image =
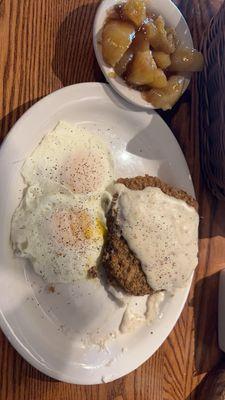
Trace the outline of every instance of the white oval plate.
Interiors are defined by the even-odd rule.
[[[109,298],[101,284],[90,281],[74,285],[55,285],[55,293],[49,293],[47,284],[33,272],[32,268],[25,260],[14,257],[9,242],[11,216],[22,196],[23,182],[20,175],[20,169],[23,162],[47,132],[53,128],[60,119],[70,123],[80,125],[101,136],[110,146],[115,162],[117,176],[132,176],[146,173],[158,176],[173,185],[179,186],[194,196],[193,187],[186,162],[179,146],[171,131],[154,110],[148,113],[130,106],[112,91],[108,85],[97,83],[85,83],[67,87],[54,92],[37,103],[24,114],[11,130],[1,148],[0,155],[0,219],[1,223],[0,242],[0,324],[3,331],[17,351],[31,364],[49,376],[63,381],[80,384],[94,384],[113,380],[126,374],[135,369],[155,352],[165,339],[175,324],[181,312],[189,291],[191,281],[186,288],[178,291],[175,296],[166,299],[162,307],[161,316],[149,327],[143,325],[136,332],[119,336],[101,348],[98,336],[106,336],[114,332],[123,311]],[[93,345],[89,344],[93,340],[99,344]]]
[[[153,109],[154,107],[143,98],[140,92],[127,86],[123,79],[118,76],[114,76],[114,70],[104,62],[102,55],[101,44],[101,32],[109,11],[113,6],[124,1],[122,0],[103,0],[99,6],[95,17],[93,31],[93,43],[96,57],[99,65],[106,79],[116,92],[126,100],[137,106],[144,108]],[[178,38],[183,46],[193,47],[193,43],[189,28],[184,18],[179,10],[171,0],[150,0],[150,6],[152,11],[163,16],[168,26],[174,27],[176,30]],[[185,74],[186,77],[183,90],[183,94],[190,83],[190,78],[191,74]]]

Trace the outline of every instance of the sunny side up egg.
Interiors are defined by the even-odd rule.
[[[49,282],[71,282],[81,279],[85,277],[89,268],[97,264],[100,256],[104,240],[105,231],[105,219],[104,212],[98,197],[93,196],[88,198],[78,195],[73,195],[69,193],[60,193],[46,194],[41,190],[40,186],[33,186],[28,188],[26,195],[17,209],[12,219],[11,230],[11,238],[15,254],[21,257],[27,258],[32,262],[35,272],[40,275]]]
[[[100,192],[104,191],[107,187],[112,182],[114,173],[113,161],[109,150],[103,141],[97,136],[81,129],[77,127],[73,127],[62,121],[59,122],[54,130],[46,135],[30,156],[26,159],[21,172],[25,181],[28,185],[46,182],[55,182],[76,193],[85,194]]]
[[[71,126],[64,122],[60,122],[53,131],[47,134],[24,163],[21,173],[27,186],[22,201],[15,211],[11,223],[11,241],[13,249],[16,255],[27,258],[31,261],[35,271],[50,283],[63,282],[72,282],[86,277],[87,271],[90,267],[98,265],[103,245],[106,231],[105,220],[105,208],[110,199],[110,195],[106,190],[109,185],[113,183],[113,162],[109,150],[103,141],[95,135]]]

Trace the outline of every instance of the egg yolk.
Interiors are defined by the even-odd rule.
[[[105,237],[107,232],[107,230],[105,224],[98,218],[96,218],[96,229],[99,236]]]
[[[65,246],[76,246],[80,247],[84,241],[91,240],[96,240],[105,236],[106,230],[105,226],[101,220],[97,218],[94,222],[90,216],[87,211],[81,210],[72,210],[68,212],[63,210],[59,210],[52,216],[51,234],[53,230],[55,240],[59,243]]]

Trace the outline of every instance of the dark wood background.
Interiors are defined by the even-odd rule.
[[[205,386],[222,357],[217,345],[217,301],[218,271],[225,266],[225,204],[212,197],[205,187],[200,173],[199,154],[198,101],[202,91],[197,89],[197,81],[194,77],[189,89],[171,112],[162,114],[176,136],[185,155],[192,175],[200,207],[201,222],[199,264],[187,303],[175,328],[161,347],[149,360],[134,372],[112,383],[93,386],[70,385],[58,382],[41,374],[22,359],[0,331],[0,400],[106,400],[195,400],[207,399]],[[15,121],[34,103],[47,94],[61,87],[79,82],[96,81],[104,81],[95,59],[92,44],[92,25],[98,2],[94,0],[0,0],[0,139],[4,138]],[[177,0],[176,2],[186,18],[193,36],[195,46],[199,46],[204,30],[211,18],[219,8],[222,0]]]

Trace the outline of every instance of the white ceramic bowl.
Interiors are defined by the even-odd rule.
[[[106,79],[116,92],[128,101],[143,108],[150,109],[155,108],[151,104],[144,100],[140,92],[129,87],[126,84],[119,76],[113,77],[113,68],[107,65],[104,61],[102,56],[101,41],[101,32],[109,10],[116,4],[123,2],[123,0],[103,0],[99,6],[95,17],[93,31],[93,41],[96,57],[99,65]],[[167,24],[175,28],[179,39],[182,45],[189,47],[193,47],[193,43],[189,28],[184,18],[179,10],[171,0],[151,0],[150,5],[152,11],[163,16]],[[187,88],[190,81],[190,75],[186,75],[183,93]]]

